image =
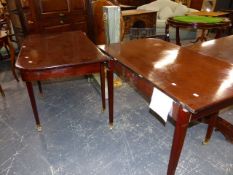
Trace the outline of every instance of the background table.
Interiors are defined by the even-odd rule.
[[[221,18],[224,19],[220,22],[215,23],[203,22],[187,22],[179,21],[175,19],[177,17],[172,17],[167,19],[165,33],[167,42],[168,41],[170,41],[169,36],[169,28],[170,26],[176,28],[176,43],[177,45],[181,45],[179,33],[179,29],[182,28],[201,29],[202,31],[201,37],[200,35],[195,42],[199,41],[206,41],[205,32],[205,30],[216,30],[216,34],[215,38],[219,38],[221,36],[221,32],[224,30],[225,30],[230,27],[231,27],[231,22],[230,20],[226,18]]]

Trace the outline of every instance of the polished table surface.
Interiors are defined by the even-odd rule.
[[[84,33],[77,31],[75,32],[65,32],[61,34],[47,34],[28,35],[23,42],[21,50],[19,54],[19,57],[16,63],[16,67],[23,70],[33,71],[38,70],[42,70],[66,67],[79,65],[98,62],[102,62],[107,60],[106,56],[99,51],[96,47],[87,37]]]
[[[173,105],[172,117],[176,121],[175,128],[169,162],[168,166],[167,175],[174,175],[182,149],[189,124],[190,122],[204,118],[209,117],[208,127],[205,139],[203,143],[207,144],[211,137],[217,118],[219,111],[225,107],[233,104],[233,83],[229,82],[232,77],[233,65],[227,62],[204,55],[202,55],[189,49],[179,47],[179,46],[156,39],[143,39],[137,40],[107,45],[104,45],[100,47],[104,52],[112,58],[110,62],[110,67],[108,71],[108,75],[113,72],[118,63],[137,74],[140,78],[149,82],[155,87],[159,89],[176,101]]]
[[[203,43],[199,43],[185,47],[191,50],[202,54],[205,55],[214,57],[223,61],[227,61],[228,62],[233,63],[233,47],[232,49],[233,43],[233,35],[231,35],[229,36],[213,40],[210,40]]]
[[[218,39],[207,41],[202,43],[198,43],[193,45],[187,46],[186,48],[199,53],[210,56],[215,57],[215,59],[220,59],[223,61],[229,62],[229,63],[233,64],[233,48],[232,50],[233,42],[233,35],[232,35]],[[233,123],[225,120],[223,118],[219,117],[218,118],[216,124],[216,128],[224,135],[226,139],[232,143],[233,143]],[[229,75],[229,80],[224,82],[223,86],[227,86],[232,83],[233,71],[232,71],[230,77]]]
[[[108,54],[115,58],[121,63],[151,82],[158,88],[177,102],[178,102],[186,109],[193,113],[196,113],[218,105],[224,101],[227,102],[233,102],[233,85],[223,86],[229,80],[233,70],[233,65],[223,61],[207,56],[199,54],[187,49],[179,47],[173,44],[157,39],[143,39],[139,40],[134,40],[130,42],[124,42],[120,44],[116,44],[106,45],[104,49]]]
[[[26,84],[32,107],[36,124],[38,130],[41,130],[41,127],[32,85],[32,81],[37,81],[58,78],[73,76],[88,75],[94,73],[100,73],[101,84],[102,104],[103,109],[105,109],[105,70],[104,72],[105,63],[108,59],[87,37],[83,32],[75,31],[71,32],[66,32],[54,34],[42,34],[30,35],[26,37],[22,45],[16,64],[16,66],[20,71],[22,79],[26,82]],[[39,88],[42,93],[42,90],[39,82]]]

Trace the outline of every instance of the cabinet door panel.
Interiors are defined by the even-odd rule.
[[[190,8],[197,9],[197,10],[201,10],[203,2],[203,0],[192,0],[190,4]]]
[[[85,5],[85,1],[83,0],[70,0],[70,6],[71,10],[70,8],[71,11],[76,10],[80,10],[81,9],[85,10],[86,9]]]
[[[47,32],[73,30],[82,30],[87,33],[87,29],[88,11],[89,7],[85,6],[89,3],[84,3],[88,0],[31,0],[32,4],[32,6],[34,9],[36,18],[37,32]]]
[[[68,4],[68,0],[55,0],[57,1],[51,0],[37,0],[40,1],[40,10],[41,14],[48,13],[52,13],[56,12],[54,13],[61,11],[69,11],[68,6],[69,8]]]

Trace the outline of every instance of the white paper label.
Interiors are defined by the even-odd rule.
[[[152,96],[151,101],[149,107],[155,112],[166,122],[168,117],[169,112],[172,110],[173,100],[168,96],[156,88],[155,89],[154,87]]]

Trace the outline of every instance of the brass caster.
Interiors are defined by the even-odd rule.
[[[37,125],[36,128],[39,133],[40,131],[41,133],[42,129],[41,125]]]
[[[107,109],[104,108],[102,108],[102,112],[103,112]]]
[[[112,130],[113,128],[113,123],[109,123],[109,129]]]
[[[209,142],[209,140],[206,140],[202,141],[203,146],[204,145],[207,145]]]

